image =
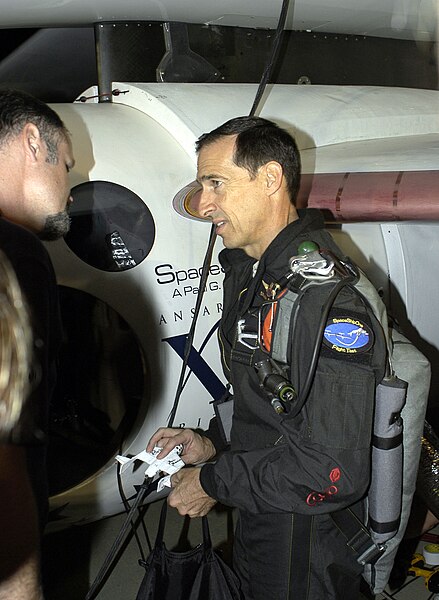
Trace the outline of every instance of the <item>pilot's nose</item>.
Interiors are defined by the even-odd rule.
[[[196,195],[197,207],[197,211],[202,218],[208,218],[214,212],[216,208],[215,199],[213,193],[205,189],[201,189]]]

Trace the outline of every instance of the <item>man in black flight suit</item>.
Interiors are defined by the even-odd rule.
[[[363,337],[354,352],[326,337],[319,349],[317,365],[306,402],[299,413],[275,411],[266,392],[260,384],[256,368],[239,357],[237,341],[244,320],[247,324],[274,285],[288,272],[290,258],[299,255],[304,243],[342,256],[329,234],[323,228],[323,219],[317,210],[296,210],[295,203],[300,181],[300,156],[293,137],[275,124],[259,117],[239,117],[200,137],[197,143],[198,163],[197,181],[203,186],[198,207],[199,214],[213,223],[226,248],[219,256],[225,272],[223,313],[219,338],[224,371],[233,388],[234,408],[230,446],[226,449],[219,439],[214,418],[205,436],[189,429],[159,428],[148,444],[149,451],[156,445],[163,447],[160,459],[179,443],[185,446],[181,457],[188,464],[203,466],[186,468],[173,475],[169,504],[190,517],[205,516],[217,501],[239,509],[234,551],[234,568],[239,576],[245,600],[358,600],[361,567],[328,513],[351,506],[362,517],[362,502],[370,480],[370,451],[375,389],[384,374],[386,352],[381,327],[357,294],[347,287],[342,289],[330,310],[326,326],[347,323],[358,323]],[[290,381],[300,397],[307,377],[326,295],[323,286],[314,285],[311,293],[303,296],[288,353]]]

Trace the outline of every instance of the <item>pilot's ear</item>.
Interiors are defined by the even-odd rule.
[[[36,162],[41,158],[42,144],[43,144],[42,139],[38,127],[32,123],[26,123],[23,129],[22,134],[22,138],[24,146],[25,156],[32,162]]]
[[[268,195],[271,195],[277,192],[281,186],[282,182],[283,174],[283,169],[281,165],[276,161],[270,161],[264,165],[266,190]]]

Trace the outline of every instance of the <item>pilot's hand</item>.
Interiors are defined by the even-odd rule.
[[[192,518],[205,516],[211,509],[217,501],[206,494],[200,483],[200,468],[184,468],[171,476],[172,489],[168,497],[168,505],[176,508],[181,515],[187,515]]]
[[[156,445],[163,449],[156,457],[161,459],[168,455],[173,448],[180,444],[183,446],[181,458],[186,464],[198,464],[206,462],[215,456],[216,452],[214,445],[207,437],[202,436],[191,429],[173,428],[159,428],[151,438],[146,449],[150,453]]]

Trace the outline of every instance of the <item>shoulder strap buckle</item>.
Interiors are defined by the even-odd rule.
[[[256,350],[259,346],[259,337],[257,332],[245,331],[246,324],[245,319],[239,319],[237,325],[237,340],[243,345],[251,350]]]
[[[312,279],[316,280],[329,279],[333,277],[335,273],[334,268],[334,262],[330,256],[322,254],[316,250],[302,255],[292,257],[289,261],[289,266],[291,273],[295,275],[299,274],[306,279]]]

